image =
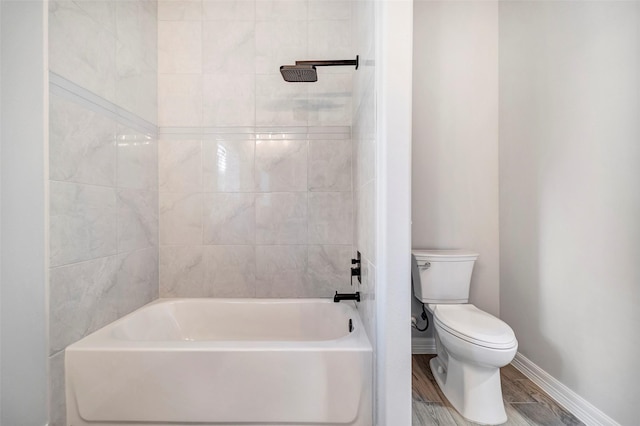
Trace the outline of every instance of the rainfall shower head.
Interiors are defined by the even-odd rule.
[[[317,82],[317,74],[316,67],[312,65],[286,65],[280,67],[280,71],[285,81],[290,82]]]
[[[356,56],[356,60],[338,60],[316,61],[296,61],[295,65],[284,65],[280,67],[280,71],[285,81],[290,82],[317,82],[317,66],[355,66],[356,71],[358,69],[359,61],[359,56]]]

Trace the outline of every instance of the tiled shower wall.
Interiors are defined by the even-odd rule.
[[[64,350],[67,345],[158,297],[157,142],[154,135],[156,118],[156,5],[154,1],[51,1],[49,13],[50,106],[49,150],[50,228],[50,425],[65,425],[64,374]]]
[[[159,123],[162,131],[159,146],[160,230],[160,297],[306,297],[331,296],[335,290],[349,291],[353,235],[353,206],[351,168],[351,89],[354,67],[320,68],[317,84],[294,84],[284,82],[279,72],[280,65],[293,64],[296,60],[356,58],[351,46],[351,5],[349,1],[304,0],[282,1],[263,0],[205,1],[159,1],[159,19]]]

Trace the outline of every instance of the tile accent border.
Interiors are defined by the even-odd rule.
[[[326,140],[345,140],[351,138],[351,126],[295,126],[261,127],[159,127],[159,138],[167,140],[197,139],[206,140]]]
[[[573,391],[552,376],[519,352],[518,352],[512,362],[512,365],[543,390],[560,405],[562,406],[584,423],[589,426],[619,426],[621,425],[611,418]]]
[[[158,127],[154,124],[132,113],[88,90],[65,78],[49,70],[49,86],[50,92],[67,99],[73,101],[90,110],[104,115],[123,125],[142,133],[149,134],[152,138],[157,138]]]
[[[412,354],[436,354],[436,347],[435,338],[431,337],[412,337]]]

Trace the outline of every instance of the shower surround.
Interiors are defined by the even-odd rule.
[[[329,297],[335,292],[363,291],[363,323],[374,342],[375,291],[373,194],[375,99],[373,92],[373,2],[308,0],[298,1],[141,0],[137,1],[50,1],[49,14],[50,127],[50,425],[66,425],[64,393],[64,347],[158,297]],[[317,84],[284,83],[278,67],[296,60],[349,58],[361,53],[361,69],[341,68],[321,69]],[[363,284],[349,285],[349,268],[356,248],[363,253]]]
[[[160,297],[329,297],[335,290],[348,291],[353,237],[353,204],[351,170],[351,83],[354,69],[322,69],[318,84],[295,84],[283,82],[278,67],[296,60],[356,57],[351,48],[351,2],[304,1],[160,2],[158,30],[159,149]]]

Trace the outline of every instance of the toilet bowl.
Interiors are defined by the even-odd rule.
[[[454,408],[464,417],[476,423],[492,425],[504,423],[507,419],[500,385],[500,368],[511,362],[517,351],[518,344],[513,331],[506,323],[468,303],[470,281],[473,264],[478,255],[474,253],[461,251],[447,251],[413,250],[412,275],[415,296],[422,302],[433,316],[437,356],[430,361],[431,369],[438,385]]]

